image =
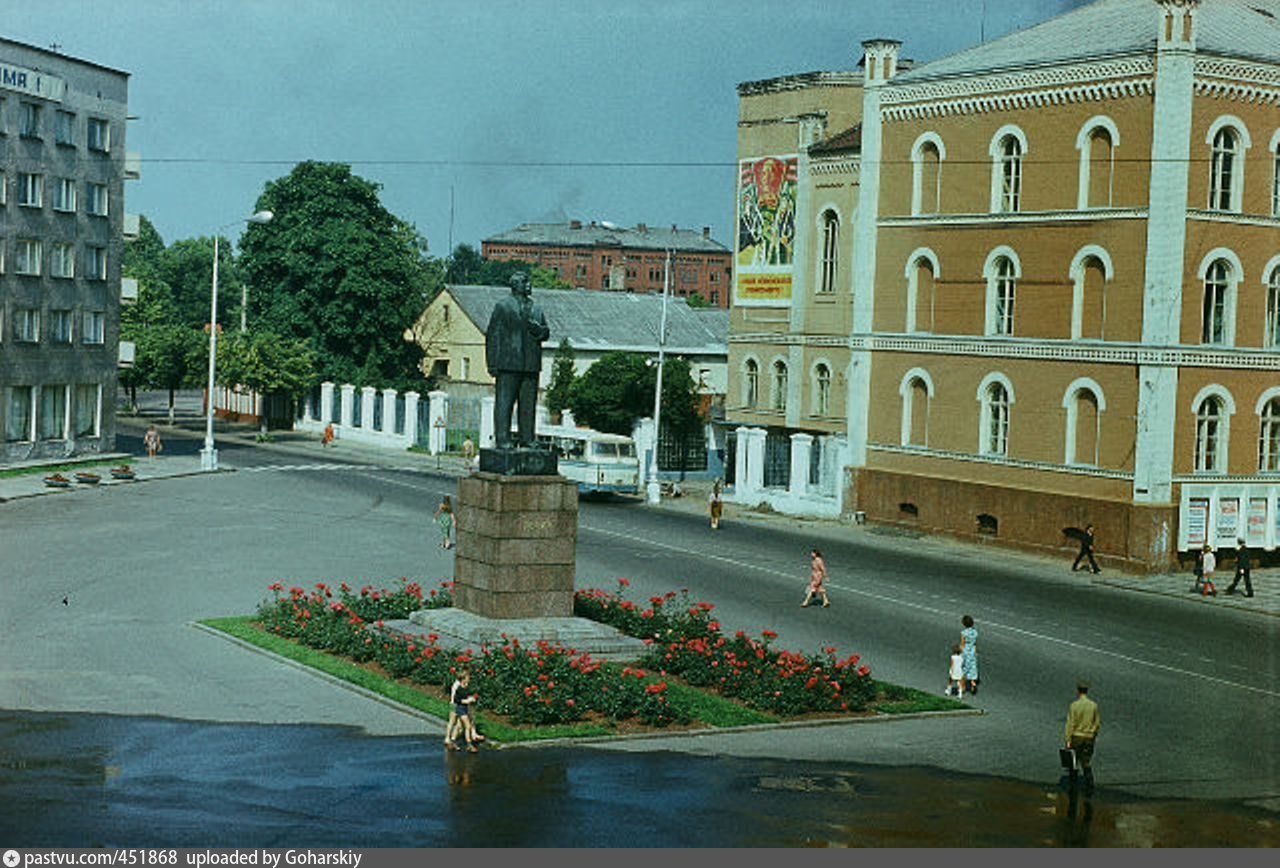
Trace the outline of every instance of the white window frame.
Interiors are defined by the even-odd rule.
[[[74,213],[77,205],[77,186],[74,178],[55,178],[53,210],[64,213]]]
[[[1245,123],[1235,116],[1225,115],[1216,119],[1207,130],[1206,143],[1210,151],[1207,210],[1237,213],[1242,211],[1247,157],[1246,152],[1252,145]],[[1230,145],[1225,141],[1228,135],[1231,139]]]
[[[7,173],[0,167],[0,206],[7,205]]]
[[[1077,137],[1076,146],[1079,153],[1078,191],[1077,208],[1081,210],[1103,207],[1111,207],[1114,201],[1115,154],[1120,142],[1119,130],[1114,121],[1105,116],[1099,115],[1091,118],[1083,124]],[[1110,137],[1110,146],[1108,171],[1107,200],[1104,205],[1092,205],[1089,200],[1092,178],[1092,145],[1095,134],[1101,130]]]
[[[1106,408],[1105,396],[1100,385],[1093,378],[1083,377],[1076,379],[1069,385],[1064,393],[1062,404],[1065,411],[1066,423],[1064,442],[1064,465],[1098,467],[1098,457],[1101,447],[1101,429],[1102,415]],[[1097,409],[1096,428],[1094,435],[1094,448],[1095,452],[1090,461],[1082,461],[1077,454],[1077,431],[1079,419],[1079,403],[1082,393],[1089,393],[1093,398]]]
[[[43,245],[39,239],[20,238],[16,241],[15,264],[15,274],[29,276],[38,276],[42,273]]]
[[[36,431],[37,438],[42,441],[66,440],[68,436],[69,417],[70,389],[68,384],[43,384],[39,390]],[[54,425],[47,430],[44,425],[45,407],[47,399],[54,410]]]
[[[760,366],[758,360],[753,357],[747,357],[743,363],[743,405],[747,408],[757,408],[759,403],[759,384]]]
[[[789,385],[789,368],[785,359],[775,357],[770,368],[771,375],[770,384],[770,409],[776,412],[785,413],[787,409]]]
[[[913,145],[911,156],[913,167],[912,194],[912,216],[924,214],[924,159],[926,148],[932,146],[937,156],[937,170],[933,195],[935,210],[927,213],[941,213],[941,183],[942,165],[946,158],[945,144],[939,135],[933,132],[927,132],[920,135]]]
[[[839,279],[841,223],[838,212],[832,207],[824,208],[819,217],[819,234],[822,244],[819,265],[817,292],[824,295],[830,295],[836,291]]]
[[[1259,422],[1258,473],[1280,473],[1280,387],[1273,387],[1263,392],[1254,409]]]
[[[1022,273],[1020,259],[1012,248],[1000,245],[988,255],[983,271],[986,279],[986,289],[984,334],[994,336],[1011,336],[1015,334],[1015,315],[1016,289]],[[1008,262],[1007,272],[1001,265]]]
[[[85,310],[83,314],[81,338],[83,344],[90,345],[100,345],[105,343],[105,311]]]
[[[1197,473],[1222,474],[1228,465],[1228,455],[1230,419],[1235,413],[1234,402],[1225,388],[1215,384],[1206,387],[1198,393],[1192,403],[1192,416],[1195,421],[1193,472]],[[1216,403],[1219,412],[1212,417],[1208,412],[1210,400]]]
[[[109,154],[111,145],[110,123],[107,119],[91,117],[87,119],[86,140],[87,149]]]
[[[6,405],[6,425],[5,438],[6,442],[32,442],[34,438],[35,412],[34,387],[29,385],[13,385],[8,388],[5,395]],[[12,432],[15,404],[15,396],[23,393],[26,397],[26,419],[25,432]],[[19,433],[21,436],[12,436],[13,433]]]
[[[1201,282],[1201,327],[1199,337],[1201,344],[1211,346],[1235,346],[1235,319],[1237,304],[1238,288],[1243,278],[1243,268],[1239,259],[1234,252],[1226,248],[1215,248],[1202,259],[1198,271],[1198,276]],[[1221,275],[1221,299],[1210,299],[1211,280],[1216,289],[1219,277],[1211,271],[1218,263],[1223,263],[1225,273]],[[1214,319],[1210,320],[1206,314],[1214,314]],[[1220,316],[1221,322],[1216,321]]]
[[[86,192],[87,197],[86,206],[86,213],[92,216],[107,217],[109,213],[109,191],[106,184],[94,182],[88,182]]]
[[[1264,326],[1263,347],[1269,349],[1280,348],[1280,254],[1271,260],[1264,269],[1263,273],[1265,277],[1264,289],[1266,301],[1266,318]]]
[[[989,153],[992,160],[991,192],[990,213],[1017,213],[1022,210],[1023,168],[1028,150],[1026,137],[1020,128],[1014,125],[1005,125],[999,129],[990,142]],[[1016,154],[1011,145],[1016,143]]]
[[[1015,400],[1012,384],[1003,373],[994,372],[985,376],[978,388],[977,399],[980,407],[979,432],[979,454],[1008,458],[1011,409]],[[1003,401],[995,401],[997,388],[1003,393]]]
[[[930,405],[936,391],[929,372],[922,368],[913,368],[906,373],[900,382],[899,391],[902,406],[900,428],[900,445],[927,447],[929,427],[929,406],[924,407],[925,419],[924,432],[926,441],[922,444],[912,444],[911,435],[915,413],[919,411],[914,402],[914,383],[919,382],[924,385],[927,401]]]
[[[73,435],[78,438],[88,438],[101,436],[101,404],[102,388],[101,384],[75,384],[74,389],[74,398],[73,417],[71,422]],[[90,408],[89,418],[91,419],[89,426],[85,427],[80,424],[79,420],[84,417],[84,409],[86,405]]]
[[[40,308],[19,308],[15,310],[14,331],[14,341],[22,343],[39,343],[40,337]]]
[[[918,312],[919,302],[919,274],[921,262],[927,262],[932,270],[934,283],[931,295],[931,305],[936,306],[936,296],[938,283],[940,279],[940,264],[936,253],[927,247],[921,247],[916,249],[909,255],[904,273],[907,283],[906,296],[905,327],[904,331],[908,333],[931,333],[933,322],[932,310],[930,311],[929,322],[930,328],[926,329],[918,328],[919,318]]]
[[[17,177],[19,189],[17,204],[21,207],[30,208],[43,208],[44,178],[43,174],[19,172]]]
[[[75,247],[74,243],[56,242],[52,244],[50,267],[50,276],[56,278],[71,279],[75,277]]]
[[[825,417],[830,415],[831,409],[831,398],[832,366],[823,358],[815,362],[812,369],[811,378],[811,384],[812,392],[811,397],[812,415],[816,417]]]
[[[19,134],[21,138],[41,138],[42,106],[36,103],[20,101]]]
[[[1280,218],[1280,129],[1273,136],[1269,148],[1272,154],[1273,172],[1271,216]]]
[[[84,277],[89,280],[101,281],[107,279],[107,247],[90,245],[85,247],[85,268]]]
[[[73,343],[74,322],[73,318],[74,312],[70,309],[51,309],[50,314],[50,327],[49,334],[51,343],[69,345]]]
[[[1089,261],[1096,260],[1101,263],[1103,269],[1104,283],[1102,290],[1102,322],[1101,337],[1105,337],[1107,288],[1114,276],[1114,265],[1108,252],[1102,247],[1095,245],[1086,245],[1076,253],[1068,270],[1073,286],[1071,328],[1071,339],[1081,339],[1083,332],[1083,324],[1085,281]]]

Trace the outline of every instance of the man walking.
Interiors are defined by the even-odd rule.
[[[1100,718],[1097,704],[1088,695],[1089,685],[1081,679],[1077,684],[1077,697],[1069,706],[1065,728],[1065,746],[1075,751],[1075,760],[1069,772],[1069,787],[1072,798],[1076,794],[1078,773],[1082,770],[1084,778],[1084,793],[1087,798],[1093,795],[1094,783],[1091,766],[1096,737],[1100,726]]]
[[[1080,539],[1080,550],[1072,566],[1072,571],[1076,571],[1079,567],[1082,560],[1087,558],[1092,573],[1096,574],[1101,571],[1094,558],[1094,528],[1093,524],[1087,524]]]
[[[1253,593],[1250,570],[1251,566],[1249,554],[1244,539],[1238,539],[1238,545],[1236,553],[1236,559],[1235,574],[1232,582],[1225,592],[1229,595],[1234,594],[1237,584],[1243,579],[1245,587],[1245,597],[1253,597]]]

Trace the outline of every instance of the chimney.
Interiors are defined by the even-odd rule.
[[[647,225],[644,223],[637,223],[637,230],[641,233],[647,233],[648,229]]]
[[[879,38],[864,41],[862,45],[864,49],[864,83],[868,86],[880,85],[892,78],[896,73],[901,40]]]
[[[575,219],[570,221],[569,228],[573,230],[577,230],[582,228],[582,224],[580,220]]]
[[[672,224],[671,229],[672,233],[674,233],[678,232],[678,228],[676,224]]]
[[[710,226],[704,226],[702,230],[702,234],[704,239],[710,239]]]

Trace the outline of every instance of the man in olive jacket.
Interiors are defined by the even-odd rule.
[[[1085,796],[1092,796],[1094,785],[1091,763],[1096,738],[1100,725],[1100,718],[1097,704],[1088,695],[1088,684],[1080,680],[1077,684],[1077,697],[1069,706],[1065,727],[1065,747],[1075,750],[1076,762],[1069,772],[1070,789],[1074,793],[1076,789],[1078,770],[1083,770]]]
[[[542,343],[550,334],[545,317],[539,306],[532,302],[529,275],[519,270],[510,277],[511,296],[503,299],[496,305],[485,332],[487,369],[495,380],[494,435],[498,448],[512,447],[511,430],[512,413],[518,403],[517,417],[518,443],[522,446],[534,446],[538,383],[541,370]]]

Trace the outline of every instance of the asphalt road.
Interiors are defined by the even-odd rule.
[[[1073,578],[1064,563],[823,523],[736,514],[714,535],[699,516],[647,509],[637,499],[582,503],[578,553],[579,584],[607,586],[626,575],[637,598],[687,587],[695,598],[711,600],[727,629],[775,629],[782,647],[855,650],[886,680],[940,691],[961,613],[973,613],[980,631],[981,716],[793,731],[655,739],[592,748],[589,755],[616,758],[569,766],[579,798],[615,807],[633,802],[617,786],[641,774],[627,755],[665,758],[667,750],[718,757],[728,781],[736,757],[783,789],[809,792],[812,817],[830,824],[831,780],[862,775],[864,791],[878,769],[930,768],[949,779],[1019,787],[1041,813],[1056,781],[1056,746],[1076,675],[1090,677],[1104,717],[1096,764],[1101,791],[1149,816],[1145,798],[1247,801],[1275,814],[1280,787],[1272,746],[1280,742],[1274,618],[1095,586]],[[246,738],[243,724],[280,724],[271,739],[307,725],[349,727],[366,737],[419,740],[434,724],[358,697],[189,627],[200,618],[251,611],[271,581],[385,583],[402,576],[433,583],[450,576],[450,554],[439,549],[429,514],[454,480],[403,467],[393,458],[370,467],[339,449],[303,454],[246,445],[220,440],[222,464],[239,472],[83,491],[6,505],[0,524],[4,598],[0,605],[0,706],[22,717],[0,721],[0,744],[15,745],[32,724],[100,729],[101,714],[192,726],[220,752]],[[800,609],[809,545],[822,547],[832,572],[832,609]],[[708,843],[752,840],[741,823],[751,815],[746,801],[730,807]],[[1009,845],[1058,842],[1055,830],[1041,827],[999,842]],[[166,457],[199,447],[196,437],[166,439]],[[219,784],[220,774],[196,764],[186,782]],[[14,795],[0,771],[0,800]],[[804,769],[793,788],[785,768]],[[476,769],[477,788],[493,774]],[[1113,844],[1142,843],[1120,835]]]

